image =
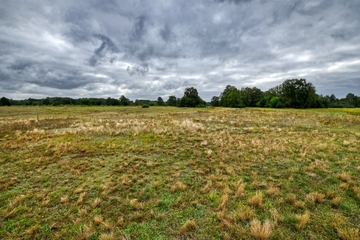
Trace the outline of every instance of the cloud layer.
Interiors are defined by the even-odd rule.
[[[155,99],[160,95],[166,99],[168,95],[182,96],[184,88],[191,86],[197,88],[201,96],[206,100],[220,93],[228,83],[237,87],[256,86],[265,91],[289,78],[305,78],[316,86],[318,93],[343,97],[350,92],[360,96],[360,2],[327,0],[313,1],[215,0],[187,1],[102,1],[98,0],[84,1],[6,1],[0,5],[0,85],[1,95],[16,99],[53,96],[88,97],[118,97],[123,94],[132,99],[140,98]]]

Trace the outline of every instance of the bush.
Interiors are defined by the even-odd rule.
[[[142,104],[142,108],[149,108],[149,105],[148,104],[144,104],[143,106]]]

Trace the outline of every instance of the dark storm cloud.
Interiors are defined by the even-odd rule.
[[[168,24],[165,24],[165,25],[164,29],[162,29],[160,30],[160,34],[162,38],[165,42],[169,42],[171,39],[173,34],[172,33]]]
[[[134,41],[138,41],[142,40],[142,38],[145,33],[145,24],[146,18],[143,14],[136,19],[136,21],[134,25],[134,29],[130,36],[130,40]]]
[[[239,87],[256,86],[265,91],[289,78],[305,78],[316,86],[319,93],[343,96],[352,91],[360,96],[360,31],[360,1],[317,0],[313,1],[298,0],[282,1],[246,0],[152,1],[122,1],[114,0],[72,1],[68,0],[47,2],[14,0],[3,2],[0,7],[0,91],[12,98],[51,96],[53,95],[115,97],[125,95],[130,98],[155,98],[171,95],[181,96],[185,87],[194,86],[205,100],[209,100],[213,95],[218,94],[229,84]]]
[[[34,64],[29,60],[16,60],[16,62],[15,62],[8,67],[12,70],[14,70],[21,71],[27,69],[25,68],[29,68]]]
[[[98,64],[105,59],[106,55],[109,54],[111,55],[119,52],[119,50],[112,40],[106,36],[101,34],[94,34],[93,36],[98,39],[102,42],[100,46],[96,49],[95,48],[94,55],[88,60],[88,64],[91,66],[94,66]],[[112,63],[116,58],[117,57],[112,56],[107,59]]]

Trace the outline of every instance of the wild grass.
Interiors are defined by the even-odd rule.
[[[264,239],[358,239],[360,218],[360,109],[346,109],[296,110],[290,109],[225,109],[221,108],[183,109],[168,107],[154,107],[147,109],[132,107],[15,107],[0,107],[0,239],[251,239],[255,238]]]

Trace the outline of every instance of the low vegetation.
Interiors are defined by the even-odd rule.
[[[152,107],[145,109],[138,107],[13,107],[0,107],[0,239],[345,239],[359,239],[360,205],[360,109],[315,109],[307,110],[251,108],[194,108]]]

